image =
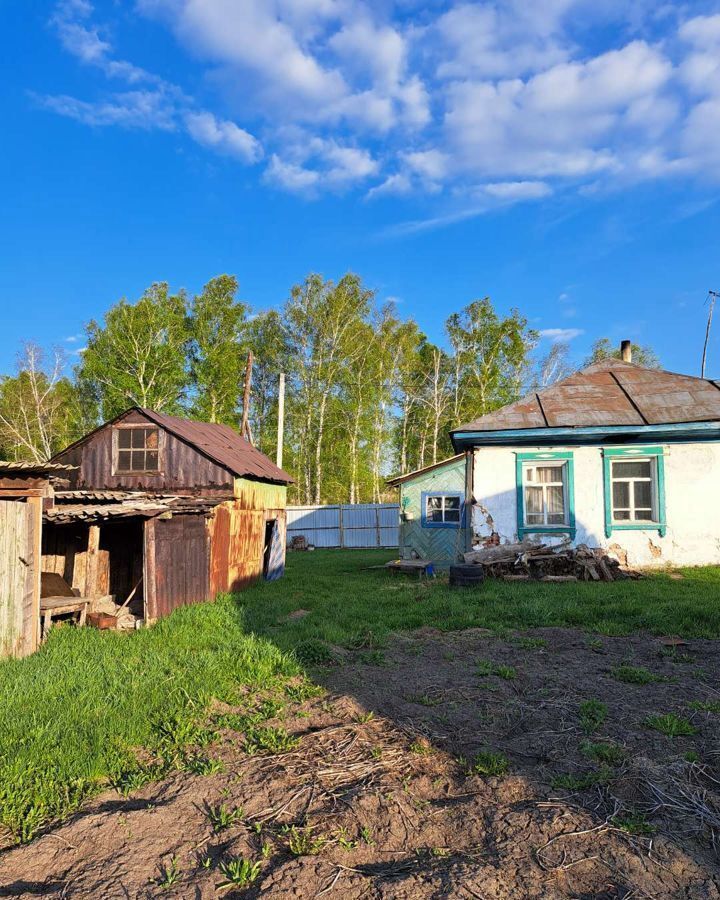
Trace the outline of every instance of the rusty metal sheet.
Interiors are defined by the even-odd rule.
[[[237,476],[250,476],[285,484],[290,483],[294,480],[288,474],[278,467],[264,454],[243,438],[229,426],[221,424],[198,422],[158,413],[147,409],[140,410],[150,419],[171,433],[195,447]]]
[[[579,427],[660,424],[687,422],[720,421],[720,387],[713,381],[642,367],[614,359],[600,361],[548,388],[454,430],[485,431],[550,427]]]
[[[720,389],[711,381],[689,376],[637,367],[626,367],[616,372],[616,376],[641,411],[649,424],[656,424],[709,421],[720,420]]]
[[[609,372],[581,372],[540,393],[540,398],[550,427],[587,427],[609,425],[643,425],[643,419],[616,381]]]

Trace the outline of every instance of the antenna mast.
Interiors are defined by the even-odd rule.
[[[709,310],[702,356],[701,369],[701,377],[705,378],[705,371],[708,345],[712,321],[715,303],[720,296],[720,292],[717,291],[709,290],[707,302],[709,302]]]

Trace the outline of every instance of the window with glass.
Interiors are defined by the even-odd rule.
[[[432,525],[459,525],[461,514],[461,494],[446,494],[434,493],[425,495],[424,500],[425,505],[424,514],[424,523]]]
[[[117,427],[114,431],[116,455],[116,473],[121,474],[159,472],[159,428],[150,426]]]
[[[536,463],[525,463],[523,467],[524,521],[525,526],[558,526],[567,525],[569,521],[567,495],[567,465],[565,461],[552,463],[543,461]]]
[[[612,515],[613,522],[619,523],[648,522],[654,523],[658,521],[657,506],[657,491],[656,464],[654,459],[613,459],[611,463],[611,481]]]

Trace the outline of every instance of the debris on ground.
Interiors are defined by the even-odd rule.
[[[475,549],[464,554],[465,564],[480,565],[487,576],[509,580],[536,580],[560,582],[567,581],[603,581],[610,582],[623,579],[640,577],[638,573],[623,567],[618,559],[602,548],[590,548],[585,543],[572,547],[569,540],[556,544],[526,540],[520,542]]]

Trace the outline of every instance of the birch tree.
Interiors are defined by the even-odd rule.
[[[0,376],[0,447],[5,458],[43,462],[78,437],[84,424],[74,385],[64,374],[65,358],[61,351],[53,351],[50,360],[36,343],[27,342],[18,356],[16,376]]]
[[[186,313],[186,298],[183,292],[171,295],[167,283],[154,283],[134,305],[123,299],[109,309],[102,324],[92,320],[86,327],[87,346],[77,375],[97,396],[104,419],[110,419],[130,406],[138,406],[169,413],[181,413],[189,381],[187,347],[189,337]]]
[[[243,388],[247,331],[246,319],[249,307],[237,299],[238,283],[234,276],[222,275],[210,280],[192,301],[188,318],[190,383],[192,396],[190,413],[196,419],[213,423],[219,422],[237,427],[239,401]]]

